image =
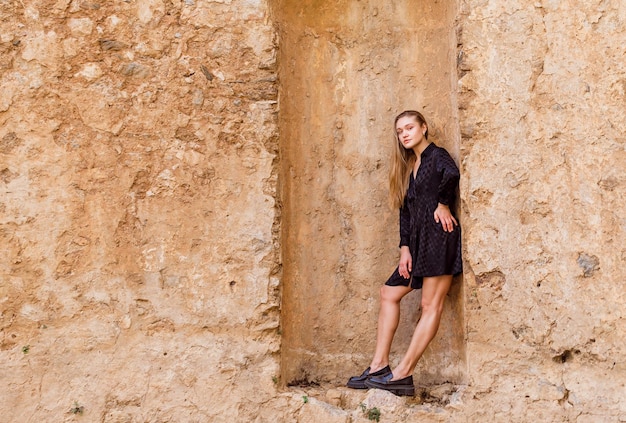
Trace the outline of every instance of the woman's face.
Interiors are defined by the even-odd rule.
[[[398,140],[405,149],[411,149],[425,141],[424,133],[427,128],[425,124],[420,125],[414,116],[406,116],[399,119],[396,124],[396,131]]]

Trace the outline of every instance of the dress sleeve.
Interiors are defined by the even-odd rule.
[[[399,227],[400,225],[400,242],[399,247],[405,246],[409,246],[410,242],[410,211],[408,206],[406,196],[404,202],[404,203],[400,210]]]
[[[458,168],[449,154],[445,149],[441,149],[437,162],[437,172],[441,174],[442,176],[440,184],[438,188],[438,202],[445,205],[450,205],[454,202],[456,195],[456,190],[458,186],[460,175]]]

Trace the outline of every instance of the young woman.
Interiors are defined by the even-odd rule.
[[[454,276],[462,272],[461,245],[461,230],[453,213],[460,173],[455,163],[446,150],[428,141],[428,126],[422,114],[416,111],[404,111],[395,118],[396,139],[390,174],[390,197],[392,204],[400,210],[400,258],[398,267],[380,290],[380,305],[375,353],[368,368],[359,376],[351,377],[346,386],[357,389],[375,388],[387,390],[397,395],[414,395],[413,372],[424,351],[438,330],[444,302]],[[389,366],[389,355],[393,338],[399,321],[401,299],[414,289],[422,289],[421,316],[404,357],[392,371]]]

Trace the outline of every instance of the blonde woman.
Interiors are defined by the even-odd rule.
[[[455,163],[446,150],[428,141],[428,126],[423,114],[410,110],[401,113],[395,119],[396,140],[390,175],[390,198],[393,206],[400,210],[400,258],[398,267],[380,290],[380,305],[375,352],[368,368],[359,376],[350,377],[347,387],[358,389],[376,388],[387,390],[397,395],[414,395],[413,371],[427,346],[437,333],[445,299],[451,285],[453,276],[462,272],[461,244],[461,229],[453,213],[459,179],[459,171]],[[401,299],[414,289],[422,289],[421,314],[407,351],[400,362],[392,371],[389,365],[389,356],[393,337],[399,322]]]

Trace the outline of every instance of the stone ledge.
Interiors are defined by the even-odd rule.
[[[430,387],[416,387],[416,397],[400,397],[385,391],[376,389],[362,391],[328,385],[289,388],[288,394],[291,398],[291,405],[300,404],[294,416],[295,420],[300,423],[317,422],[333,422],[350,423],[376,421],[377,418],[386,422],[403,422],[409,419],[426,418],[430,421],[448,421],[454,411],[460,409],[463,403],[462,398],[466,386],[457,386],[450,384],[443,384]]]

